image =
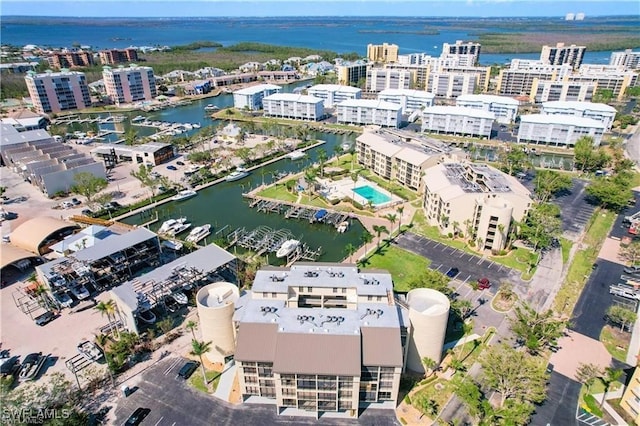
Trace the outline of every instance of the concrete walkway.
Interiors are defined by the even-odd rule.
[[[218,398],[225,401],[230,402],[231,391],[232,391],[236,374],[237,368],[236,363],[232,360],[226,364],[222,373],[219,381],[216,390],[213,395]]]
[[[614,420],[615,418],[615,423],[611,423],[612,425],[617,426],[626,426],[627,422],[613,409],[609,403],[605,400],[602,407]],[[621,387],[621,388],[614,391],[608,392],[606,395],[607,399],[612,399],[621,398],[625,387]],[[595,400],[599,402],[605,398],[605,393],[600,393],[598,394],[593,394]]]

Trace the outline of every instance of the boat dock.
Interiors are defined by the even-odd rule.
[[[296,204],[296,203],[270,199],[260,197],[255,195],[247,194],[242,195],[249,200],[249,208],[256,208],[257,212],[283,214],[286,219],[294,218],[292,219],[306,220],[312,223],[316,222],[329,224],[337,228],[341,223],[350,219],[351,215],[348,213],[338,211],[334,211],[322,208]]]
[[[63,124],[86,123],[96,123],[100,124],[115,123],[119,123],[125,121],[125,115],[109,115],[111,116],[104,117],[100,116],[96,117],[91,117],[81,118],[77,116],[68,116],[62,117],[52,120],[52,124]]]
[[[286,229],[281,229],[275,230],[266,226],[260,226],[252,230],[248,230],[244,227],[231,230],[226,236],[228,247],[237,246],[255,252],[255,256],[259,256],[270,253],[275,253],[282,245],[286,240],[296,239],[290,230]],[[297,248],[287,256],[285,260],[288,265],[298,260],[305,260],[314,261],[322,254],[321,248],[312,249],[302,242]]]

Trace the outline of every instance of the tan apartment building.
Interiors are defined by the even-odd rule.
[[[361,80],[366,79],[367,73],[368,64],[361,61],[357,61],[352,63],[346,63],[339,65],[335,66],[335,71],[339,85],[355,85]]]
[[[367,57],[370,61],[387,63],[392,62],[398,62],[398,45],[384,43],[381,45],[368,44],[367,49]]]
[[[141,101],[148,101],[154,99],[157,95],[156,83],[154,73],[152,68],[132,64],[128,67],[121,66],[117,68],[112,68],[108,66],[103,67],[103,77],[107,96],[117,105],[124,103],[129,103]]]
[[[415,78],[412,75],[411,71],[407,70],[388,68],[375,68],[371,67],[367,70],[366,77],[366,90],[369,92],[380,92],[384,90],[395,89],[412,89]]]
[[[491,250],[495,252],[504,249],[508,234],[513,221],[523,221],[532,203],[530,193],[517,179],[501,172],[493,167],[483,164],[460,162],[446,162],[427,169],[423,178],[425,186],[423,200],[423,207],[427,221],[430,225],[437,226],[443,235],[459,233],[475,241],[479,250]]]
[[[640,424],[640,368],[636,367],[621,398],[620,405],[634,420],[636,424]]]
[[[539,103],[554,101],[565,101],[590,102],[593,98],[597,84],[591,81],[584,82],[570,81],[558,81],[534,79],[529,97],[529,101]]]
[[[103,50],[99,52],[99,57],[102,65],[114,65],[135,62],[139,61],[138,60],[137,50],[134,48],[127,48],[125,49],[115,49]]]
[[[75,51],[66,51],[56,52],[47,57],[47,59],[49,66],[55,69],[70,68],[87,67],[93,65],[93,56],[90,52],[86,52],[81,50]]]
[[[38,74],[30,70],[25,77],[25,81],[33,104],[36,111],[41,114],[57,113],[61,111],[72,110],[80,110],[91,106],[91,98],[85,75],[85,73],[63,69],[59,72],[49,72]]]

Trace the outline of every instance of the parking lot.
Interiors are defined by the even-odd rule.
[[[509,281],[515,285],[522,284],[519,272],[477,255],[473,255],[461,250],[450,247],[438,242],[412,233],[405,233],[396,239],[398,246],[427,258],[431,260],[431,268],[445,274],[451,268],[459,268],[459,273],[453,278],[462,283],[470,283],[484,277],[488,278],[493,284],[489,291],[495,295],[501,281]]]
[[[300,425],[323,424],[332,425],[365,424],[375,426],[398,425],[393,410],[369,410],[364,412],[358,420],[332,419],[322,419],[281,416],[277,416],[275,406],[269,405],[244,404],[235,406],[191,388],[186,381],[176,375],[186,359],[170,356],[160,361],[127,384],[131,388],[138,388],[128,397],[120,396],[116,407],[109,416],[116,419],[112,424],[123,424],[132,413],[139,407],[151,409],[149,413],[142,423],[155,426],[196,425],[264,425],[281,424]]]

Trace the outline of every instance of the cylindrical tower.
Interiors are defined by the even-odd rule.
[[[234,353],[235,349],[235,332],[233,322],[233,316],[235,308],[235,304],[239,297],[239,291],[237,286],[231,283],[225,282],[218,282],[205,286],[199,290],[196,297],[197,305],[197,309],[203,341],[212,341],[211,350],[205,354],[210,362],[219,362],[224,363],[225,357]]]
[[[407,295],[407,300],[409,307],[409,317],[412,331],[409,337],[409,347],[407,361],[407,366],[411,371],[420,372],[425,371],[422,361],[426,356],[439,364],[441,360],[443,347],[450,307],[449,299],[442,293],[433,289],[421,288],[412,290]]]

